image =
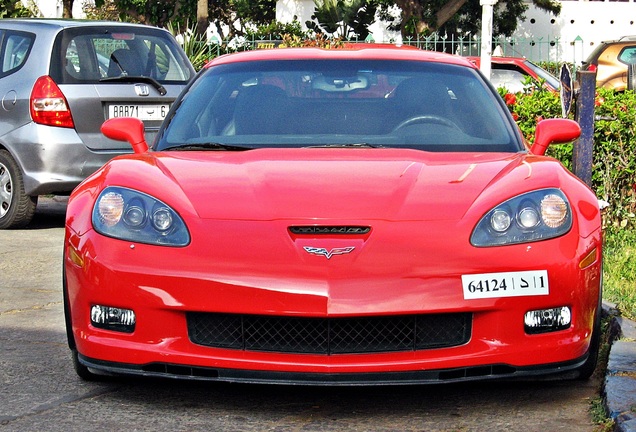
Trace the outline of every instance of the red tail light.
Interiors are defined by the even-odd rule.
[[[30,103],[30,110],[32,119],[36,123],[51,126],[73,128],[74,124],[68,104],[65,97],[55,82],[48,76],[41,76],[35,83],[31,94]]]

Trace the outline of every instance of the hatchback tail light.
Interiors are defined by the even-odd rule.
[[[73,128],[74,124],[68,104],[64,95],[60,89],[50,76],[42,76],[36,80],[31,94],[30,103],[30,110],[32,118],[35,123],[51,126]]]

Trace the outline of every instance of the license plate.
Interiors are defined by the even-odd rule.
[[[134,117],[143,120],[163,120],[167,115],[169,108],[169,104],[151,105],[127,104],[111,104],[108,108],[109,111],[108,118],[127,117]]]
[[[475,299],[526,296],[549,295],[548,276],[546,269],[536,271],[510,272],[464,275],[462,275],[462,280],[464,299]]]

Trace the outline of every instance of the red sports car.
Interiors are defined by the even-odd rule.
[[[88,380],[102,373],[259,383],[350,384],[426,383],[563,374],[586,377],[594,370],[599,342],[602,236],[598,200],[590,189],[545,152],[549,144],[572,141],[581,133],[577,122],[561,119],[543,120],[536,128],[536,142],[527,145],[496,91],[465,58],[428,52],[374,47],[325,50],[311,48],[263,50],[223,56],[212,61],[175,102],[154,144],[147,146],[140,121],[130,118],[111,119],[102,126],[106,137],[129,141],[135,153],[114,159],[80,185],[69,199],[64,250],[64,296],[68,339],[78,375]]]

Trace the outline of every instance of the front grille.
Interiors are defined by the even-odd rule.
[[[379,317],[334,318],[306,318],[206,313],[187,313],[188,336],[193,343],[211,347],[252,351],[263,351],[329,355],[333,354],[411,351],[458,346],[468,342],[471,335],[472,313],[412,315]]]
[[[313,225],[308,226],[290,226],[289,229],[291,233],[298,235],[328,235],[335,234],[358,235],[368,234],[370,231],[370,227],[364,226],[335,226]]]

